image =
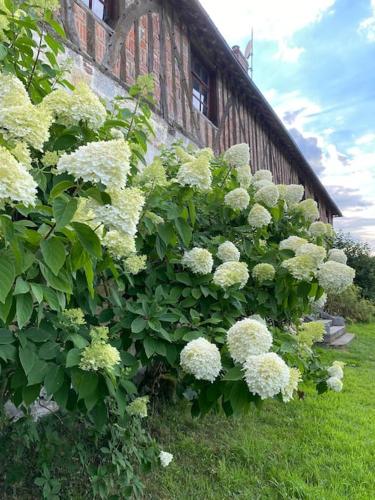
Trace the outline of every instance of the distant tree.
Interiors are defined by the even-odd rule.
[[[361,288],[362,296],[371,300],[375,300],[375,256],[371,255],[371,250],[368,244],[366,243],[355,241],[350,234],[338,233],[335,238],[334,245],[336,248],[340,248],[344,250],[348,258],[348,265],[352,267],[356,270],[356,275],[354,283]]]

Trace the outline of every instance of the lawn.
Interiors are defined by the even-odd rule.
[[[266,402],[261,410],[254,409],[244,417],[229,420],[220,416],[210,415],[201,420],[191,419],[188,409],[181,411],[181,407],[166,410],[154,425],[158,428],[158,440],[162,443],[164,450],[173,452],[175,459],[167,469],[159,470],[147,478],[147,488],[145,498],[162,500],[209,499],[316,499],[323,500],[352,499],[371,500],[375,497],[375,324],[350,326],[350,331],[356,334],[356,338],[346,350],[322,350],[322,354],[328,362],[336,359],[346,361],[344,389],[340,394],[331,392],[318,396],[313,392],[309,392],[305,400],[292,402],[286,405],[273,401]]]

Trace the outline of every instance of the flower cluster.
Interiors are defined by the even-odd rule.
[[[314,221],[319,218],[319,211],[317,203],[315,200],[309,198],[300,202],[296,205],[296,210],[308,221]]]
[[[344,376],[343,368],[344,364],[343,362],[335,361],[334,361],[330,367],[327,370],[330,377],[335,377],[341,380]]]
[[[126,409],[128,414],[132,416],[139,416],[137,417],[143,418],[147,417],[148,413],[147,409],[147,405],[149,401],[149,397],[147,396],[142,396],[144,397],[139,397],[135,399],[130,403],[129,404]]]
[[[316,270],[316,263],[313,257],[306,255],[300,255],[283,261],[281,265],[297,280],[306,281],[311,281],[312,278]]]
[[[94,209],[96,218],[98,223],[102,223],[106,226],[110,228],[129,235],[133,236],[137,233],[137,228],[143,207],[145,203],[145,198],[141,190],[137,188],[127,188],[123,189],[118,189],[110,190],[111,204],[107,204],[103,206],[98,206]]]
[[[179,184],[186,186],[196,187],[199,191],[207,191],[211,189],[212,176],[210,166],[210,162],[208,154],[203,154],[192,160],[182,164],[178,171],[176,179]]]
[[[240,253],[236,246],[231,242],[227,241],[223,243],[218,247],[217,256],[220,260],[224,262],[233,261],[239,261],[240,257]]]
[[[81,326],[85,325],[86,323],[83,311],[79,308],[71,308],[69,309],[65,309],[61,312],[60,317],[60,323],[64,328],[76,330]]]
[[[271,222],[272,218],[270,212],[265,208],[261,205],[256,203],[251,209],[248,216],[248,223],[252,228],[257,229],[267,226]]]
[[[279,249],[282,250],[290,250],[296,252],[299,247],[307,243],[308,243],[306,239],[296,236],[289,236],[289,237],[281,241],[279,245]]]
[[[17,142],[14,146],[10,151],[15,158],[25,167],[29,170],[31,168],[32,160],[28,146],[25,143],[21,142]]]
[[[181,366],[185,372],[194,375],[195,378],[199,380],[205,380],[213,382],[219,374],[222,368],[221,363],[220,353],[216,345],[211,343],[202,337],[191,341],[182,349],[180,356],[180,362]]]
[[[326,382],[329,389],[330,389],[336,392],[341,392],[343,388],[343,382],[339,378],[332,376],[333,377],[329,377]]]
[[[43,144],[49,139],[49,129],[52,123],[52,115],[41,107],[33,105],[22,83],[14,76],[0,74],[0,130],[6,139],[15,140],[17,141],[21,140],[38,150],[42,150]]]
[[[317,275],[318,280],[321,287],[328,293],[333,293],[337,294],[340,293],[353,283],[355,273],[354,269],[344,264],[331,260],[329,260],[320,266]]]
[[[58,173],[66,172],[72,175],[76,179],[81,179],[86,182],[101,183],[108,187],[119,189],[125,187],[130,167],[130,149],[127,143],[123,139],[117,140],[92,142],[78,148],[75,152],[69,154],[65,154],[58,160],[57,169]]]
[[[294,392],[297,391],[299,383],[302,381],[302,378],[300,370],[296,368],[290,368],[289,371],[289,381],[287,385],[281,390],[282,398],[284,402],[288,402],[292,400],[293,398]]]
[[[290,370],[282,358],[275,353],[271,352],[272,353],[266,353],[255,356],[249,356],[244,364],[245,380],[251,393],[259,395],[263,399],[271,398],[273,397],[285,389],[289,383],[290,377]]]
[[[242,144],[237,144],[231,147],[226,151],[224,155],[224,159],[230,167],[240,168],[248,165],[250,160],[249,146],[245,143],[240,143]]]
[[[121,233],[115,230],[111,230],[106,233],[102,240],[102,244],[106,247],[109,253],[113,258],[118,259],[122,259],[136,253],[135,241],[134,237],[130,235],[125,233]]]
[[[191,250],[185,252],[181,262],[184,266],[188,267],[194,274],[201,274],[203,275],[208,274],[212,271],[213,263],[213,259],[211,253],[207,250],[203,248],[196,247]]]
[[[248,268],[246,263],[242,262],[229,261],[222,264],[216,269],[213,278],[213,282],[217,285],[224,289],[234,285],[239,285],[239,288],[243,288],[246,284],[249,278]]]
[[[248,189],[251,184],[252,179],[251,168],[250,170],[250,165],[242,165],[244,166],[237,167],[235,173],[236,171],[236,176],[241,188]]]
[[[288,208],[292,207],[302,200],[304,192],[304,188],[302,185],[294,184],[287,184],[289,185],[281,184],[277,185],[280,199],[286,202]]]
[[[34,206],[36,201],[37,185],[33,178],[25,166],[17,161],[6,148],[0,145],[0,204],[3,205],[6,203],[21,203],[27,206]]]
[[[235,362],[244,363],[249,356],[262,354],[268,352],[272,345],[273,339],[266,325],[254,319],[246,318],[235,323],[227,332],[227,344],[231,356]]]
[[[147,256],[145,255],[132,255],[128,257],[127,257],[124,262],[124,268],[125,272],[131,274],[136,275],[147,268]]]
[[[312,223],[309,228],[309,232],[312,236],[316,237],[320,237],[326,235],[327,231],[327,225],[324,223],[320,221],[318,221]]]
[[[245,189],[240,187],[232,190],[225,195],[224,201],[225,205],[226,205],[235,210],[245,210],[248,206],[250,201],[250,197],[248,193]]]
[[[274,279],[275,275],[275,269],[271,264],[267,263],[260,263],[256,265],[255,265],[252,271],[252,277],[260,283],[262,283],[265,281],[270,281]]]
[[[263,204],[267,207],[273,207],[277,204],[279,197],[279,192],[277,188],[274,184],[270,184],[260,188],[255,194],[255,201]]]
[[[148,189],[152,189],[158,186],[166,186],[168,183],[165,169],[160,158],[156,157],[151,164],[147,165],[135,178],[135,182],[142,185]]]
[[[170,452],[161,451],[159,455],[159,457],[162,467],[166,467],[170,464],[173,459],[173,454],[169,453]]]
[[[306,322],[301,325],[298,331],[297,339],[299,344],[305,347],[311,348],[314,343],[323,341],[324,334],[325,330],[323,323],[318,321],[313,321],[309,322]]]
[[[295,252],[296,256],[308,255],[309,256],[313,259],[317,267],[320,263],[322,263],[326,256],[326,251],[324,247],[310,243],[305,243],[297,248]]]
[[[253,176],[253,180],[254,182],[265,181],[272,182],[272,175],[271,171],[263,169],[260,169],[255,172]]]
[[[334,261],[338,262],[342,264],[346,264],[347,262],[347,257],[344,251],[341,249],[340,249],[333,248],[329,250],[328,255],[328,260],[330,261]]]
[[[82,370],[89,371],[94,371],[103,370],[111,373],[120,362],[120,354],[118,350],[107,342],[108,334],[108,327],[93,327],[90,332],[91,339],[91,343],[83,349],[79,366]]]
[[[46,96],[43,101],[42,106],[54,115],[56,121],[68,127],[77,125],[81,122],[87,123],[87,126],[95,130],[99,129],[105,122],[107,113],[105,108],[98,98],[91,90],[87,84],[80,82],[72,92],[69,92],[64,89],[57,89]]]

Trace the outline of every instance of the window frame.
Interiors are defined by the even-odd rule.
[[[202,114],[207,119],[217,127],[217,101],[216,78],[215,73],[194,48],[191,48],[190,61],[191,94],[192,105],[195,111]],[[195,64],[199,66],[207,73],[207,82],[204,81],[201,76],[197,73]],[[200,89],[199,96],[194,95],[194,81],[198,82]],[[206,90],[207,98],[207,103],[205,104],[202,98]],[[199,107],[196,107],[195,100],[199,102]]]
[[[108,26],[113,28],[116,23],[118,16],[118,0],[81,0],[84,6],[99,20]],[[97,14],[93,8],[95,3],[103,5],[103,13],[102,18]]]

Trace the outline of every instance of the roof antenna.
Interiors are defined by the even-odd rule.
[[[253,79],[253,56],[254,58],[253,52],[254,54],[253,45],[253,28],[251,28],[251,37],[246,46],[244,54],[247,60],[248,59],[250,58],[249,69],[250,74],[250,78]]]

